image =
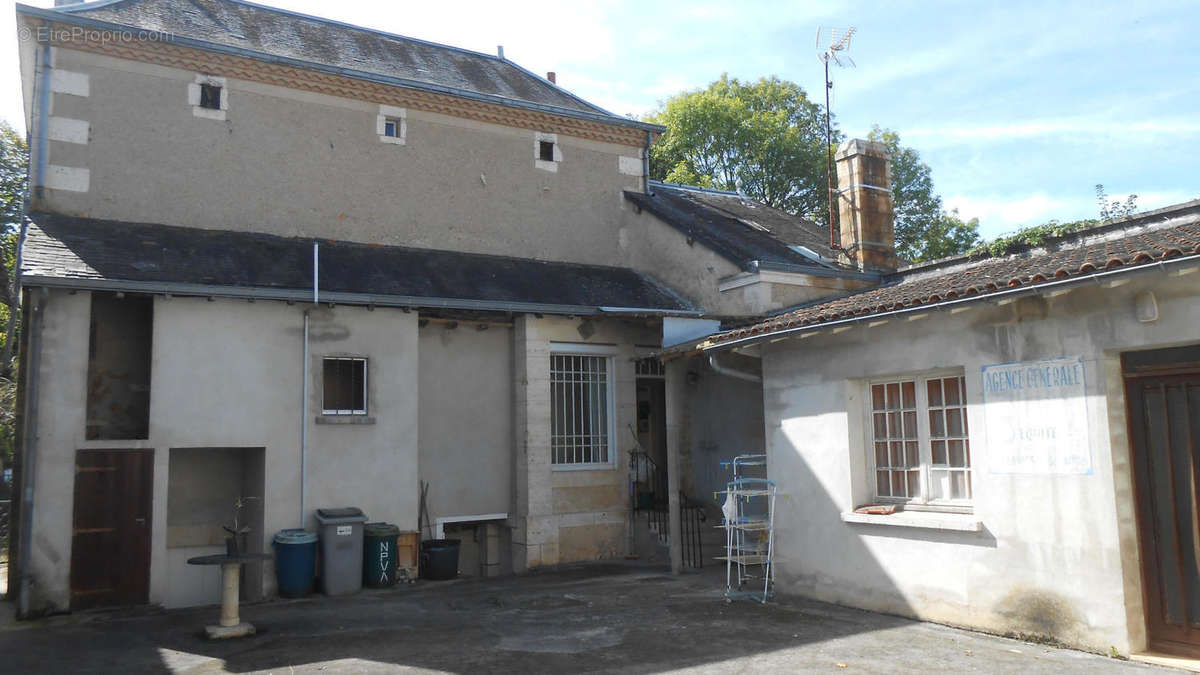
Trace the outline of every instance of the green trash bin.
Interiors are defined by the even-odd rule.
[[[381,522],[364,524],[364,545],[363,584],[371,588],[385,588],[393,586],[396,582],[397,560],[397,539],[401,530],[395,525]]]

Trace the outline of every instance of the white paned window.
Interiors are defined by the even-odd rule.
[[[612,356],[589,353],[553,352],[551,356],[550,380],[551,390],[551,440],[552,464],[558,467],[608,466],[612,464],[612,443],[614,423],[613,360]]]
[[[965,379],[960,375],[939,375],[870,382],[870,415],[869,426],[874,469],[873,481],[875,494],[880,501],[919,504],[969,505],[972,493],[971,463],[966,414]]]

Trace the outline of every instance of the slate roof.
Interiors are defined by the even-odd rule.
[[[100,220],[34,212],[24,246],[21,273],[25,283],[87,288],[106,287],[103,282],[132,282],[169,293],[168,285],[190,285],[213,289],[212,295],[222,295],[221,289],[237,288],[296,292],[300,299],[311,293],[313,242],[319,241],[319,282],[321,293],[333,300],[337,293],[396,298],[417,307],[465,307],[478,300],[495,306],[536,305],[548,313],[585,313],[598,313],[617,308],[646,310],[647,314],[688,312],[692,310],[685,300],[652,278],[629,269],[456,252],[277,236],[257,233],[197,229],[162,225]]]
[[[1200,199],[1053,239],[1040,246],[1000,258],[973,259],[968,257],[953,258],[926,265],[908,268],[886,278],[881,287],[796,308],[748,325],[712,336],[704,347],[801,327],[816,327],[829,322],[868,317],[890,311],[935,306],[958,300],[984,297],[1007,290],[1088,276],[1119,268],[1140,266],[1184,256],[1200,255]]]
[[[651,194],[632,191],[624,192],[627,199],[748,272],[769,268],[783,269],[794,268],[798,271],[844,269],[833,263],[822,264],[792,249],[792,245],[804,246],[826,259],[835,257],[828,246],[828,230],[824,227],[735,193],[650,181]]]
[[[598,117],[623,125],[650,126],[611,113],[589,103],[503,58],[238,0],[101,0],[43,10],[20,5],[19,11],[40,16],[50,13],[155,31],[165,34],[168,39],[185,38],[259,54],[313,63],[447,89],[452,93],[474,94]]]

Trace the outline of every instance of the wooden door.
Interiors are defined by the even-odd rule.
[[[141,604],[148,603],[150,561],[151,515],[153,476],[153,450],[107,451],[77,451],[70,578],[72,609]]]
[[[1200,652],[1200,369],[1186,363],[1161,363],[1132,369],[1126,360],[1126,384],[1130,436],[1132,447],[1147,629],[1151,648],[1188,653]]]

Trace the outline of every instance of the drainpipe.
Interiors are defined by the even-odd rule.
[[[24,448],[22,470],[22,496],[20,537],[18,556],[19,595],[18,616],[22,618],[28,617],[30,586],[29,561],[31,547],[38,433],[37,428],[38,416],[39,376],[44,309],[49,294],[44,287],[31,295],[31,322],[28,344],[29,349],[25,393]]]
[[[300,484],[300,518],[298,527],[302,529],[306,526],[306,466],[307,444],[307,421],[309,412],[308,393],[309,369],[309,310],[306,309],[303,314],[303,350],[302,373],[302,408],[301,431]]]
[[[310,315],[311,309],[306,309],[303,314],[302,401],[300,474],[300,516],[299,527],[303,529],[306,524],[306,469],[309,407]],[[319,301],[319,243],[313,242],[313,306],[316,307]]]
[[[648,195],[650,194],[649,186],[650,160],[649,156],[652,143],[652,132],[646,131],[646,141],[643,156],[643,192]]]
[[[37,120],[36,125],[37,133],[34,139],[36,143],[36,152],[34,164],[35,179],[33,183],[34,187],[34,196],[40,200],[43,196],[47,163],[48,141],[48,114],[50,103],[50,84],[49,86],[51,48],[49,42],[44,42],[39,49],[39,56],[37,60],[35,81],[38,88],[37,95]],[[43,21],[43,27],[48,32],[49,25]]]
[[[763,381],[761,376],[724,366],[719,363],[718,358],[718,354],[710,354],[708,360],[709,364],[713,370],[720,374],[751,382],[760,383]]]

